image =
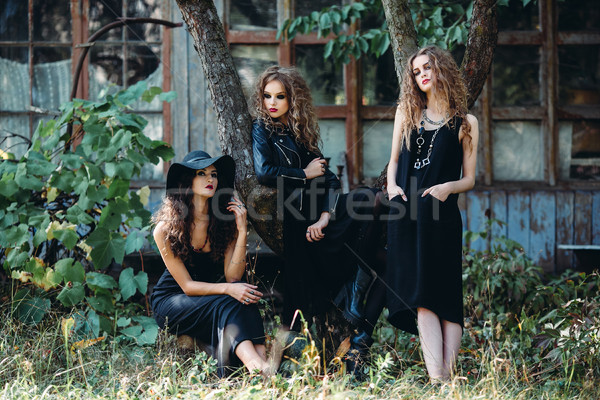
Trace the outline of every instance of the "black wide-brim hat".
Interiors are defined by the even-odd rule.
[[[182,162],[172,164],[168,170],[166,188],[167,190],[178,188],[183,169],[189,169],[194,171],[206,168],[212,165],[217,169],[218,177],[218,183],[217,188],[233,188],[235,173],[235,163],[232,157],[227,155],[223,155],[215,157],[211,157],[208,153],[200,150],[196,150],[191,152],[185,156]]]

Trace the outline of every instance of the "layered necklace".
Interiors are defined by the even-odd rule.
[[[418,170],[430,164],[430,158],[434,146],[434,142],[439,131],[445,124],[445,121],[449,118],[449,114],[446,112],[446,116],[439,121],[433,121],[427,116],[426,109],[423,109],[421,122],[420,123],[420,127],[418,131],[418,136],[416,140],[417,147],[417,159],[414,164],[414,168]],[[421,155],[422,147],[425,141],[423,135],[425,130],[424,127],[425,121],[432,125],[437,127],[432,137],[428,150],[426,157],[422,160],[420,159]]]

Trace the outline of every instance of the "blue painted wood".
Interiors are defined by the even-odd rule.
[[[575,226],[574,237],[574,244],[588,245],[592,243],[592,232],[591,228],[592,224],[592,194],[588,191],[575,191],[574,226]]]
[[[485,224],[487,219],[485,214],[489,207],[489,191],[483,191],[479,192],[467,192],[467,229],[474,232],[480,232],[486,229],[486,225]],[[478,239],[472,243],[466,244],[475,250],[481,251],[489,249],[489,241],[487,240]]]
[[[600,191],[594,191],[592,197],[593,195],[592,206],[592,244],[600,245]]]
[[[554,193],[541,191],[536,191],[531,194],[530,221],[530,256],[534,262],[543,267],[546,272],[554,272],[554,259],[556,244],[556,202]]]
[[[502,236],[507,237],[508,232],[507,225],[508,218],[507,203],[507,196],[505,191],[492,191],[490,197],[491,218],[492,218],[498,221],[493,223],[491,243],[493,248],[496,239],[502,237]]]
[[[530,255],[530,243],[529,239],[530,221],[530,197],[529,192],[516,191],[518,192],[508,192],[507,199],[508,197],[508,237],[511,239],[520,243],[526,253]]]
[[[575,197],[574,192],[570,191],[556,192],[556,240],[557,246],[563,244],[572,244],[574,239],[574,207]],[[574,267],[574,253],[570,250],[562,250],[557,248],[556,257],[556,270],[561,271],[565,269]]]

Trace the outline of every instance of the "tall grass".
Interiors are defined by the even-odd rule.
[[[84,348],[72,350],[72,344],[64,340],[61,326],[65,315],[54,315],[35,328],[20,323],[10,317],[10,309],[2,309],[0,328],[0,399],[189,399],[204,398],[227,399],[396,399],[599,399],[598,378],[568,382],[568,371],[557,370],[546,374],[542,380],[534,361],[513,353],[515,336],[501,342],[480,339],[476,333],[466,331],[456,374],[451,382],[442,385],[430,383],[418,352],[418,342],[401,333],[385,338],[391,328],[382,319],[377,331],[380,342],[374,346],[372,365],[365,382],[357,382],[351,376],[342,374],[314,375],[302,368],[290,376],[265,377],[239,372],[226,379],[218,379],[215,374],[214,362],[200,351],[180,351],[173,336],[163,334],[154,347],[139,347],[118,338],[107,339]]]

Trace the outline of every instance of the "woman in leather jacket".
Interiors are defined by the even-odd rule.
[[[326,311],[334,298],[347,320],[355,326],[359,334],[353,337],[351,347],[355,355],[348,358],[349,369],[354,371],[372,343],[371,335],[383,305],[383,300],[380,296],[385,290],[372,290],[365,307],[366,294],[372,286],[382,284],[377,275],[375,252],[378,242],[379,224],[374,217],[378,190],[367,188],[356,189],[347,194],[342,194],[340,181],[330,170],[320,150],[320,135],[309,87],[296,69],[272,66],[259,77],[253,99],[256,116],[252,129],[254,166],[259,183],[278,189],[278,217],[283,216],[284,263],[284,306],[282,322],[291,329],[298,328],[291,325],[295,312],[299,308],[310,325],[312,317]]]

